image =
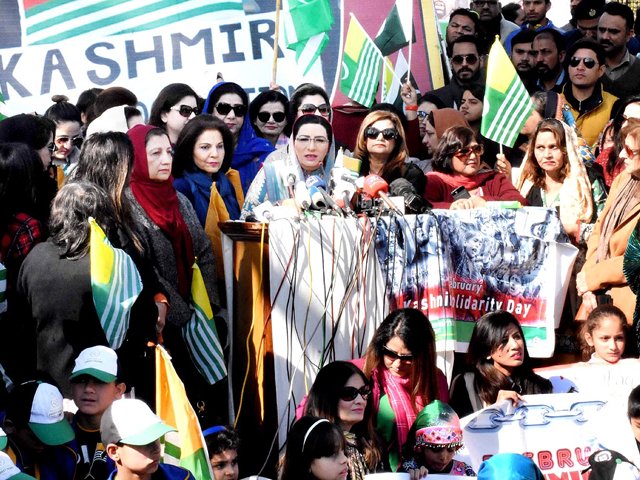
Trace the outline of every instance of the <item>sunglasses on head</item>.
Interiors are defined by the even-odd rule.
[[[405,355],[401,355],[385,346],[382,347],[382,348],[384,356],[386,356],[394,360],[399,360],[402,362],[412,362],[413,358],[413,354]]]
[[[468,65],[475,65],[478,61],[478,56],[475,54],[468,54],[464,55],[455,55],[451,58],[451,62],[456,65],[462,65],[465,60]]]
[[[328,115],[331,110],[329,105],[325,103],[317,106],[312,104],[306,104],[302,105],[299,109],[303,114],[315,114],[317,110],[321,115]]]
[[[462,148],[456,151],[454,155],[463,158],[467,158],[473,153],[479,157],[484,153],[484,149],[482,145],[478,144],[473,146]]]
[[[264,123],[268,122],[272,117],[275,123],[279,123],[285,120],[286,116],[284,112],[275,112],[271,113],[271,112],[264,111],[257,113],[257,119]]]
[[[178,106],[174,106],[169,109],[175,111],[176,111],[182,116],[186,118],[190,118],[191,114],[198,115],[199,111],[197,107],[193,107],[186,105],[182,105]]]
[[[593,69],[596,65],[597,64],[596,60],[588,57],[577,57],[575,56],[570,59],[569,64],[570,66],[575,68],[579,66],[581,62],[584,64],[585,68],[589,69]]]
[[[220,102],[215,107],[216,111],[221,115],[228,115],[232,109],[236,117],[244,117],[247,111],[247,107],[243,104],[235,105],[231,105],[227,103]]]
[[[344,401],[351,401],[356,399],[359,394],[365,401],[371,393],[371,389],[367,384],[358,389],[354,387],[349,386],[343,387],[343,388],[340,394],[340,399]]]
[[[390,140],[398,138],[398,133],[396,129],[392,128],[387,128],[382,130],[372,127],[368,127],[364,133],[365,138],[370,139],[377,139],[381,133],[385,140]]]

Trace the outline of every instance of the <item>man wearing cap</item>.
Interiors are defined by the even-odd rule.
[[[106,447],[108,456],[115,462],[116,471],[112,472],[108,479],[129,480],[194,480],[193,474],[184,468],[167,464],[161,464],[161,448],[160,439],[167,433],[176,430],[161,421],[145,403],[139,400],[125,398],[113,402],[104,413],[101,420],[101,432],[102,442]]]
[[[59,390],[51,384],[34,380],[17,385],[8,396],[4,429],[8,437],[7,453],[21,471],[39,479],[53,479],[68,480],[74,478],[76,468],[77,456],[69,444],[74,438],[74,433],[68,421],[64,418],[63,407],[63,397]]]
[[[74,416],[72,423],[76,438],[72,445],[79,458],[75,480],[106,480],[115,466],[107,454],[100,435],[100,424],[103,413],[114,401],[122,397],[126,388],[125,384],[118,381],[118,358],[116,352],[107,347],[101,345],[84,349],[76,359],[74,368],[70,377],[73,400],[78,408],[77,412]]]
[[[602,82],[605,90],[623,98],[640,94],[640,61],[628,51],[627,45],[634,34],[633,30],[634,18],[631,8],[618,2],[610,2],[605,5],[603,15],[599,18],[597,37],[605,52],[606,72]]]

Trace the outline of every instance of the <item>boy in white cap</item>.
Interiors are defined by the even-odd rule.
[[[5,453],[0,451],[0,480],[35,480],[35,478],[31,476],[21,472],[18,468],[12,461],[10,457]]]
[[[75,365],[70,376],[72,396],[78,410],[74,417],[72,424],[76,438],[73,447],[79,459],[75,480],[87,479],[100,480],[106,480],[115,466],[106,453],[106,449],[101,440],[100,431],[100,421],[105,410],[117,399],[121,398],[126,389],[126,385],[118,380],[118,357],[115,351],[105,346],[100,345],[84,349],[75,360]]]
[[[62,394],[56,387],[48,383],[33,380],[15,386],[8,396],[7,401],[6,414],[3,427],[8,437],[7,453],[18,468],[23,472],[40,479],[72,479],[75,474],[77,456],[69,444],[74,438],[74,433],[68,421],[64,418]]]
[[[132,399],[121,399],[113,402],[103,415],[101,422],[101,434],[103,443],[106,447],[108,456],[115,462],[117,470],[110,475],[109,480],[194,480],[192,473],[181,467],[160,463],[161,455],[161,446],[160,439],[168,432],[176,430],[163,423],[143,401]]]

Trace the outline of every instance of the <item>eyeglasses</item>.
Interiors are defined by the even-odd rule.
[[[595,67],[597,63],[595,59],[588,57],[577,57],[575,56],[570,59],[569,64],[570,66],[575,68],[579,66],[581,62],[584,64],[585,68],[589,69],[589,70],[594,68]]]
[[[350,386],[346,386],[342,388],[340,395],[340,399],[344,401],[352,401],[356,399],[358,394],[366,401],[371,393],[371,388],[367,384],[358,389],[354,387]]]
[[[382,130],[372,127],[368,127],[364,133],[365,138],[370,139],[377,139],[381,133],[383,137],[386,141],[387,140],[397,139],[398,133],[396,129],[392,128],[387,128]]]
[[[295,141],[304,146],[314,143],[315,145],[321,147],[329,144],[328,139],[324,137],[314,137],[314,138],[307,136],[299,136],[295,138]]]
[[[74,146],[80,149],[82,145],[83,141],[83,136],[68,137],[70,136],[60,136],[55,138],[54,142],[56,147],[62,147],[70,142],[72,146]]]
[[[401,362],[410,363],[413,361],[413,356],[412,354],[404,355],[399,354],[385,346],[383,346],[382,349],[384,356],[386,356],[394,360],[400,360]]]
[[[225,116],[229,114],[232,109],[236,117],[244,117],[247,111],[247,107],[243,104],[235,105],[231,105],[227,103],[220,102],[215,107],[216,111],[221,115]]]
[[[300,106],[299,110],[304,114],[315,114],[317,110],[321,115],[325,116],[329,115],[331,109],[329,105],[325,103],[317,106],[312,104],[305,104]]]
[[[285,112],[272,112],[262,111],[257,114],[257,119],[264,123],[268,122],[272,117],[275,122],[279,123],[285,120],[286,116]]]
[[[465,159],[469,158],[472,153],[479,157],[484,153],[484,149],[482,145],[479,144],[468,147],[462,148],[458,150],[453,155],[462,158],[460,159]]]
[[[423,120],[427,118],[428,114],[428,112],[419,110],[416,112],[419,119]]]
[[[169,109],[175,111],[176,111],[182,116],[186,118],[189,118],[192,114],[197,115],[199,114],[199,111],[197,107],[193,107],[186,105],[181,105],[179,106],[174,106]]]
[[[465,55],[455,55],[451,58],[451,62],[456,65],[461,65],[465,62],[465,60],[468,65],[475,65],[478,61],[478,56],[474,54],[469,54]]]

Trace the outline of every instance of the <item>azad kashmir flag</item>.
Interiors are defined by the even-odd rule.
[[[131,310],[142,289],[142,282],[138,271],[132,259],[125,251],[113,247],[103,231],[94,218],[90,217],[90,244],[89,248],[91,285],[94,304],[102,327],[111,348],[117,350],[122,344],[128,329]]]
[[[157,415],[168,425],[175,427],[177,431],[167,433],[164,438],[164,463],[178,465],[189,470],[197,480],[214,480],[203,435],[196,414],[187,397],[184,386],[171,362],[170,356],[162,346],[156,344],[156,403]]]
[[[385,57],[398,50],[408,45],[410,40],[415,43],[415,37],[412,26],[413,14],[412,10],[413,4],[413,0],[397,0],[383,23],[379,32],[374,41],[381,53]]]
[[[295,50],[296,54],[296,61],[303,71],[303,75],[306,75],[316,62],[322,53],[329,39],[329,32],[333,25],[334,19],[329,0],[284,0],[283,16],[284,26],[285,43],[288,49]]]
[[[352,13],[344,48],[342,64],[342,75],[340,83],[340,89],[347,97],[360,104],[369,107],[373,104],[380,79],[383,58],[380,52],[362,26]]]
[[[487,138],[512,148],[522,127],[533,111],[533,104],[527,91],[500,41],[497,37],[491,48],[488,59],[486,87],[483,108],[481,127],[481,134]]]

